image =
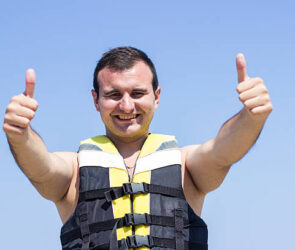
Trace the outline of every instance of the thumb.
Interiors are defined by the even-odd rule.
[[[248,77],[246,71],[246,61],[244,55],[242,53],[238,53],[240,54],[237,54],[236,59],[236,65],[238,77],[238,83],[239,83],[247,79]]]
[[[33,98],[34,98],[35,81],[35,71],[32,69],[28,69],[26,72],[26,84],[25,95],[30,97]]]

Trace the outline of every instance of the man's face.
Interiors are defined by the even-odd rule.
[[[94,90],[92,93],[97,111],[99,111],[106,128],[107,135],[111,138],[123,139],[125,141],[132,141],[147,135],[150,123],[153,117],[154,112],[158,106],[161,88],[159,86],[154,94],[152,84],[152,73],[148,66],[143,62],[139,61],[130,69],[120,72],[115,72],[106,67],[100,71],[98,75],[99,85],[99,98]]]

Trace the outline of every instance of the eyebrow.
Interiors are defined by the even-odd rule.
[[[140,88],[136,88],[131,91],[137,91],[146,93],[147,92],[149,91],[146,89]]]

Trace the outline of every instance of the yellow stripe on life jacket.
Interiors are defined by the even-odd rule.
[[[139,157],[143,157],[156,151],[159,146],[164,142],[166,141],[175,140],[175,137],[173,136],[157,134],[149,134],[141,150]]]
[[[124,217],[125,214],[131,213],[131,208],[130,195],[127,195],[112,201],[113,213],[115,219],[118,218]],[[122,186],[124,182],[125,183],[129,182],[129,177],[126,171],[120,169],[114,168],[109,168],[109,173],[110,187],[115,187]],[[120,239],[125,238],[128,236],[132,235],[132,226],[128,226],[130,227],[125,227],[117,229],[117,240],[122,240]]]
[[[138,194],[134,195],[133,206],[134,213],[144,214],[146,213],[150,214],[150,194],[148,193],[146,194]],[[133,182],[139,183],[144,182],[150,184],[151,176],[151,171],[145,171],[147,172],[143,172],[136,174],[133,178]],[[137,235],[146,236],[150,234],[149,226],[145,225],[140,225],[135,227],[135,235]],[[139,249],[145,249],[143,250],[149,249],[146,247],[142,247]]]
[[[88,144],[93,144],[97,146],[103,150],[101,151],[112,153],[119,154],[118,150],[109,138],[105,136],[97,136],[95,137],[94,137],[81,141],[81,144],[90,143]]]

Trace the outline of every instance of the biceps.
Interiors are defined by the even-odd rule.
[[[61,199],[66,193],[71,182],[73,176],[75,164],[77,164],[77,158],[75,153],[67,152],[57,152],[50,154],[51,158],[51,170],[46,177],[41,183],[34,183],[34,185],[43,197],[49,200],[56,201]]]
[[[201,192],[205,194],[215,189],[220,186],[229,170],[230,167],[222,167],[216,163],[215,159],[212,156],[211,152],[212,144],[212,140],[200,145],[190,146],[187,151],[185,159],[185,166],[189,172],[197,189]]]

